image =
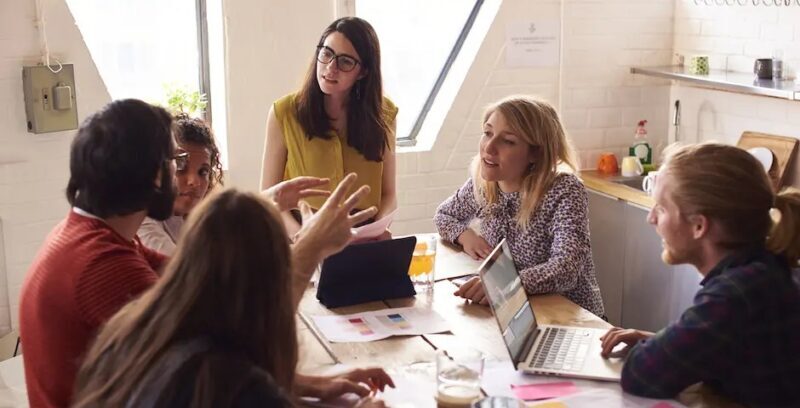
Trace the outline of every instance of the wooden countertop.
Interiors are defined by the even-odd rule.
[[[586,188],[642,206],[651,209],[654,205],[654,199],[646,193],[642,191],[617,183],[610,181],[616,177],[620,177],[619,173],[613,174],[604,174],[594,170],[584,170],[580,172],[580,176]]]

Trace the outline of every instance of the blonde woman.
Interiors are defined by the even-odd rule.
[[[575,175],[560,171],[559,166],[577,170],[573,151],[556,111],[549,103],[526,96],[511,96],[487,107],[483,117],[483,134],[471,170],[471,177],[460,189],[437,208],[434,221],[440,234],[444,239],[462,246],[464,251],[475,259],[483,259],[502,238],[507,239],[527,293],[559,293],[600,317],[604,316],[603,304],[594,269],[589,239],[587,195],[581,182]],[[454,294],[482,304],[489,304],[478,277],[465,283]],[[479,231],[472,230],[468,225],[475,219],[481,220]]]

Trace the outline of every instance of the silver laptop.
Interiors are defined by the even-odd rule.
[[[503,239],[479,268],[481,280],[495,316],[503,338],[515,367],[525,372],[619,382],[624,359],[615,358],[605,359],[600,356],[601,344],[600,338],[607,330],[598,329],[551,325],[537,325],[533,310],[522,284],[505,239]]]

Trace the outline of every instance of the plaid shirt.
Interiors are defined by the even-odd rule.
[[[625,391],[638,395],[659,398],[673,397],[688,386],[701,381],[724,396],[743,404],[758,406],[800,406],[800,292],[800,288],[793,282],[789,267],[783,259],[762,249],[755,249],[730,256],[721,261],[701,282],[702,287],[694,299],[694,305],[684,312],[678,321],[661,330],[653,337],[636,345],[630,352],[622,374],[622,386]]]

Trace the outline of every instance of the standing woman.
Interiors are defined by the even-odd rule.
[[[297,92],[283,97],[274,103],[268,115],[261,187],[266,189],[282,181],[301,176],[311,176],[330,179],[332,189],[350,172],[357,173],[359,182],[369,185],[372,192],[359,202],[356,208],[362,209],[377,206],[376,220],[390,213],[397,207],[395,176],[395,121],[398,109],[383,93],[380,65],[380,47],[376,33],[369,23],[357,17],[346,17],[334,21],[323,33],[314,51],[314,56],[301,89]],[[290,235],[299,228],[298,220],[285,211],[283,217]],[[319,209],[325,199],[308,199],[312,209]]]
[[[490,105],[484,113],[482,134],[478,153],[473,162],[471,178],[453,195],[437,208],[434,221],[442,238],[462,246],[464,251],[475,259],[484,259],[503,238],[507,239],[527,294],[558,293],[600,317],[604,317],[604,307],[595,274],[589,238],[587,194],[581,181],[574,175],[560,170],[561,165],[576,170],[573,151],[556,111],[549,103],[526,96],[513,96]],[[476,277],[465,283],[455,294],[488,305],[480,279]],[[468,227],[475,218],[481,221],[479,234]]]

